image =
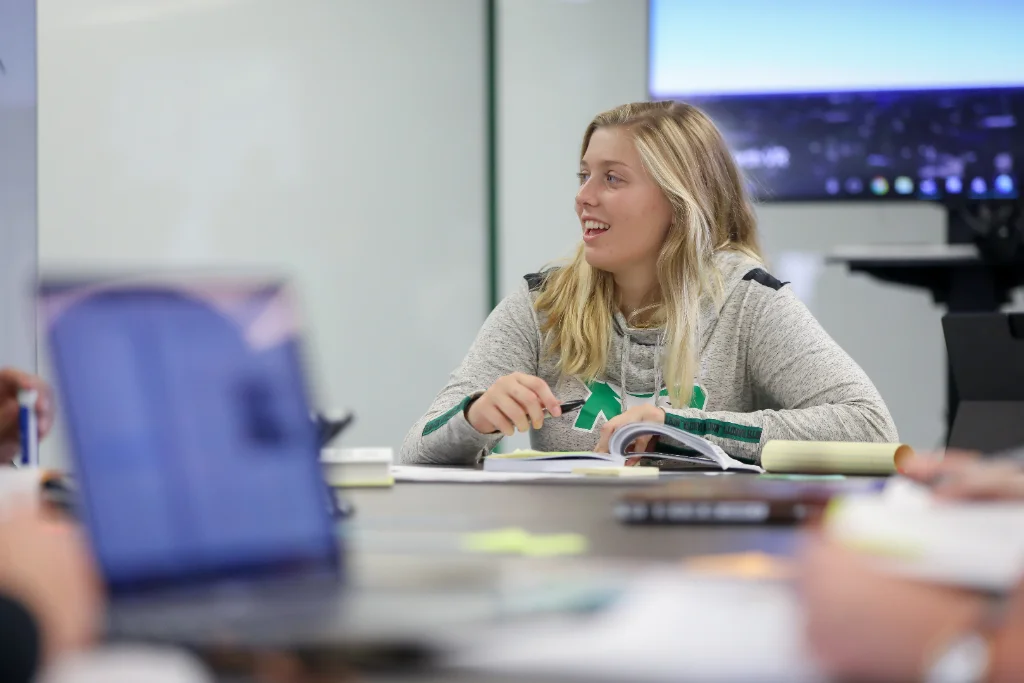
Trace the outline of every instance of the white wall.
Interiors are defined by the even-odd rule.
[[[524,275],[571,253],[580,236],[573,205],[577,182],[579,148],[584,130],[596,113],[629,101],[646,99],[645,77],[646,51],[646,3],[641,0],[498,0],[497,72],[498,100],[499,291],[503,296],[514,289]]]
[[[323,406],[352,406],[358,422],[342,445],[397,445],[465,352],[485,313],[485,139],[484,4],[478,0],[372,0],[46,0],[39,7],[39,216],[40,258],[44,269],[67,265],[134,269],[170,265],[255,266],[281,269],[297,281],[308,323],[312,375]]]
[[[0,321],[0,366],[13,366],[28,370],[36,369],[36,347],[34,301],[34,286],[37,263],[36,196],[36,39],[35,0],[0,0],[0,61],[4,65],[0,77],[0,240]]]
[[[639,0],[503,0],[500,4],[499,118],[500,282],[503,295],[515,287],[521,275],[569,252],[579,236],[572,207],[579,142],[586,124],[599,111],[624,102],[647,99],[646,74],[647,53],[646,2]],[[935,447],[943,433],[944,355],[938,309],[924,293],[876,282],[861,275],[849,276],[841,266],[823,266],[822,254],[835,246],[848,243],[931,242],[942,241],[942,215],[932,207],[863,205],[763,205],[759,210],[764,245],[774,274],[793,282],[822,324],[870,374],[892,411],[902,438],[918,446]]]

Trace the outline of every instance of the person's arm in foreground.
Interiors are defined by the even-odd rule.
[[[935,496],[944,499],[973,500],[1024,500],[1024,458],[1011,458],[1007,457],[986,459],[975,453],[952,450],[943,457],[933,456],[918,456],[901,465],[901,473],[910,478],[930,486]]]
[[[4,643],[0,650],[0,671],[5,672],[5,681],[31,680],[37,668],[63,655],[90,647],[97,636],[102,605],[101,595],[88,552],[77,530],[67,522],[48,519],[40,512],[25,510],[6,513],[0,524],[0,637]],[[16,671],[21,678],[13,677]]]
[[[801,559],[801,591],[805,606],[807,641],[817,661],[829,675],[842,679],[878,681],[910,681],[922,679],[943,651],[960,637],[983,626],[989,606],[987,600],[974,592],[903,579],[875,569],[854,552],[822,538],[814,538]],[[1024,585],[1020,584],[1004,619],[994,632],[985,634],[989,643],[988,681],[1024,681]]]

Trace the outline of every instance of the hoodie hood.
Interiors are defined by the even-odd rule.
[[[666,331],[662,328],[637,328],[628,326],[622,312],[616,311],[613,316],[614,326],[605,374],[607,379],[625,390],[622,394],[623,407],[628,394],[638,397],[650,397],[655,391],[664,392],[661,372],[663,364],[661,360]],[[760,262],[740,252],[732,251],[719,251],[714,258],[722,286],[721,294],[717,298],[707,294],[702,300],[699,321],[700,352],[701,356],[718,320],[722,307],[747,274],[762,266]],[[661,402],[668,399],[659,396]]]

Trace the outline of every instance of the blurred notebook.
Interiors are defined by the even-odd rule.
[[[731,477],[711,480],[697,479],[684,479],[660,486],[646,488],[623,494],[614,508],[619,521],[630,524],[794,524],[819,517],[834,496],[855,491],[876,490],[879,484],[870,480],[851,480],[836,482],[784,481]]]
[[[913,578],[996,592],[1007,591],[1024,577],[1024,502],[964,502],[936,500],[919,484],[898,477],[891,480],[880,494],[843,496],[831,502],[825,513],[825,527],[828,534],[840,542],[873,558],[885,569]]]
[[[784,581],[717,578],[673,568],[638,572],[624,585],[624,594],[608,608],[592,616],[534,624],[463,641],[452,665],[465,671],[467,680],[538,681],[586,681],[590,683],[674,683],[678,681],[801,683],[825,680],[805,649],[799,596]],[[739,639],[738,630],[750,635]]]

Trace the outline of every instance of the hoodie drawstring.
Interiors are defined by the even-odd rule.
[[[621,373],[622,393],[620,399],[621,409],[623,413],[627,410],[627,403],[626,399],[627,389],[627,372],[630,356],[631,337],[627,328],[624,332],[624,342],[621,361]],[[661,355],[663,340],[663,335],[659,335],[655,346],[654,357],[654,386],[653,393],[654,405],[657,407],[659,403],[662,379],[661,374],[662,370],[661,365]]]
[[[621,363],[621,371],[622,393],[620,399],[622,412],[626,412],[627,408],[626,393],[627,395],[627,376],[626,376],[630,352],[630,345],[631,339],[627,328],[624,332],[624,344]]]
[[[654,404],[656,408],[659,404],[662,379],[661,375],[662,369],[661,355],[662,347],[662,335],[659,336],[655,346],[654,361]]]

